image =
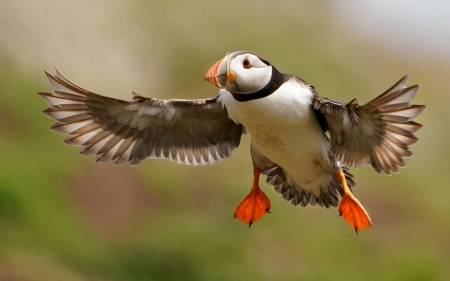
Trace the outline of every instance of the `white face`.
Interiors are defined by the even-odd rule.
[[[228,76],[232,72],[235,76],[235,81],[227,81],[225,87],[229,92],[239,94],[248,94],[257,92],[266,86],[270,81],[272,74],[272,66],[264,62],[257,56],[251,53],[243,53],[233,58],[229,61],[228,72]]]

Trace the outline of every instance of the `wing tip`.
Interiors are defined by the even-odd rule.
[[[405,74],[399,81],[397,84],[406,84],[408,82],[409,78],[409,74]]]

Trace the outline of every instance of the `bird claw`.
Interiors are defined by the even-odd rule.
[[[236,209],[233,217],[245,223],[249,224],[249,227],[258,220],[264,215],[270,212],[271,204],[269,198],[265,194],[259,187],[258,180],[259,180],[260,170],[258,169],[254,169],[254,180],[253,185],[251,190],[243,199],[239,204]]]
[[[337,174],[337,178],[341,183],[343,187],[344,191],[344,195],[339,205],[339,216],[342,216],[355,230],[357,235],[359,230],[361,230],[371,226],[371,220],[367,212],[360,202],[352,193],[347,185],[343,171],[339,170]]]

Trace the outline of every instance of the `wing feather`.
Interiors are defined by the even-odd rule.
[[[334,101],[315,95],[313,102],[313,108],[326,119],[326,128],[330,133],[332,151],[336,159],[341,162],[343,166],[351,168],[365,164],[369,164],[379,173],[384,172],[388,174],[392,172],[397,172],[399,167],[406,166],[402,158],[411,156],[408,146],[416,143],[418,140],[413,134],[423,126],[410,120],[421,114],[426,107],[422,105],[410,105],[411,100],[415,97],[419,89],[418,85],[408,87],[404,86],[408,79],[406,75],[392,87],[366,105],[360,106],[355,99],[346,104]]]
[[[162,158],[186,164],[208,164],[230,157],[232,150],[236,149],[239,145],[243,129],[242,125],[234,123],[228,116],[226,109],[218,102],[217,98],[193,100],[165,100],[143,97],[133,92],[133,101],[125,101],[99,95],[86,90],[74,84],[64,76],[57,68],[55,76],[46,73],[54,89],[54,93],[37,93],[52,106],[42,112],[45,116],[59,121],[50,128],[55,132],[67,134],[64,143],[71,145],[77,145],[81,146],[79,153],[86,156],[95,156],[97,162],[105,162],[112,161],[114,165],[121,165],[127,163],[134,165],[139,163],[146,158]]]

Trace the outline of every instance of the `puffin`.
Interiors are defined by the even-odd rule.
[[[53,76],[45,72],[53,87],[54,93],[42,92],[38,93],[51,107],[42,111],[44,115],[57,121],[51,128],[54,132],[65,134],[64,144],[80,146],[79,155],[94,156],[96,162],[110,162],[114,165],[135,165],[148,158],[165,159],[188,165],[198,165],[211,164],[228,158],[239,145],[243,133],[252,136],[250,149],[253,166],[253,183],[250,191],[237,206],[234,217],[250,226],[271,210],[271,202],[259,185],[260,174],[265,175],[267,183],[294,205],[308,206],[338,207],[339,213],[357,232],[372,225],[370,216],[358,199],[353,194],[352,189],[355,185],[350,169],[366,164],[379,173],[398,173],[398,168],[406,166],[402,158],[413,156],[408,147],[419,140],[413,134],[423,126],[411,120],[425,110],[426,105],[409,105],[419,90],[419,85],[407,86],[408,76],[404,77],[383,93],[365,105],[359,105],[357,99],[344,103],[319,96],[314,87],[295,75],[281,73],[266,59],[252,51],[230,51],[208,70],[204,79],[220,89],[216,97],[205,99],[160,99],[142,96],[133,92],[132,102],[97,94],[80,87],[69,80],[55,67],[57,73]]]

